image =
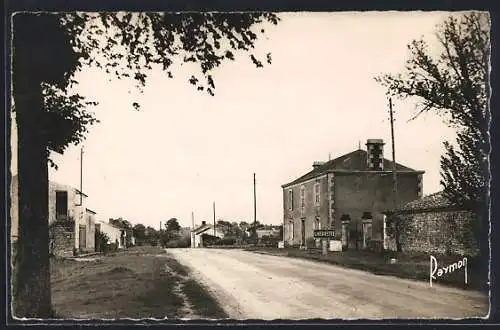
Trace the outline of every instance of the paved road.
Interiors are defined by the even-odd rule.
[[[488,312],[488,298],[477,292],[455,289],[433,284],[432,289],[427,282],[419,282],[387,276],[379,276],[364,272],[316,262],[298,259],[260,254],[237,250],[191,249],[169,249],[168,252],[174,255],[179,261],[193,270],[193,274],[202,282],[207,285],[233,319],[310,319],[314,318],[331,319],[337,318],[350,319],[368,318],[372,319],[389,318],[456,318],[485,317]]]

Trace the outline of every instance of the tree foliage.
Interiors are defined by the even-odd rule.
[[[215,92],[215,79],[212,72],[225,61],[233,60],[239,51],[247,52],[253,49],[259,33],[266,32],[262,26],[258,32],[254,31],[259,24],[269,22],[276,25],[279,19],[276,15],[269,13],[127,13],[87,13],[82,12],[60,15],[61,26],[72,37],[71,44],[78,62],[74,65],[74,72],[85,67],[94,67],[102,69],[117,79],[129,78],[134,80],[139,91],[144,87],[150,70],[160,67],[169,78],[174,78],[173,67],[177,64],[191,63],[198,67],[198,71],[184,78],[199,91],[204,91],[213,96]],[[97,122],[91,113],[83,111],[83,107],[98,104],[92,101],[86,101],[79,95],[67,96],[68,88],[78,82],[66,76],[59,89],[52,87],[53,94],[58,94],[59,98],[52,97],[53,108],[66,110],[57,112],[69,119],[69,128],[62,132],[65,136],[54,139],[55,143],[50,149],[61,153],[70,143],[76,144],[83,140],[87,127]],[[259,59],[251,52],[249,58],[258,67],[263,67],[263,60]],[[136,110],[140,110],[140,104],[134,101],[133,106]],[[269,52],[266,56],[266,62],[271,64],[271,56]]]
[[[388,87],[389,92],[402,98],[415,97],[419,98],[419,108],[415,118],[422,113],[432,111],[444,117],[449,124],[457,129],[457,148],[449,141],[444,142],[446,152],[441,158],[441,182],[446,196],[454,203],[477,212],[483,212],[488,209],[489,189],[489,157],[490,149],[489,128],[490,118],[489,99],[490,47],[489,30],[490,24],[488,14],[475,12],[456,16],[450,16],[439,28],[436,35],[441,47],[440,56],[432,56],[430,46],[423,40],[416,40],[409,44],[410,57],[403,73],[394,75],[390,74],[377,77],[377,81]]]
[[[176,218],[172,218],[168,220],[165,225],[167,233],[168,232],[173,233],[177,233],[179,232],[181,228],[178,222],[178,219]]]
[[[102,69],[112,77],[119,79],[129,78],[136,82],[136,86],[141,92],[146,83],[150,70],[161,68],[169,78],[175,78],[172,68],[176,65],[193,64],[199,69],[184,78],[199,91],[204,91],[213,96],[215,92],[215,79],[212,72],[225,61],[233,61],[238,52],[248,52],[253,49],[259,35],[265,32],[264,23],[278,24],[279,19],[276,15],[269,13],[154,13],[150,12],[134,13],[96,13],[76,12],[60,14],[16,14],[17,19],[22,19],[24,28],[36,29],[37,33],[18,29],[16,33],[20,36],[21,45],[15,45],[23,56],[31,56],[33,49],[43,47],[42,43],[51,35],[60,36],[44,46],[63,50],[59,57],[63,60],[55,61],[49,52],[42,52],[32,63],[27,71],[36,73],[43,85],[44,102],[46,113],[42,129],[47,133],[48,149],[62,154],[70,144],[76,145],[83,141],[90,126],[99,122],[88,108],[97,105],[97,101],[89,101],[80,95],[71,93],[71,88],[78,84],[73,75],[84,68],[94,67]],[[255,54],[249,53],[250,60],[258,67],[263,67],[263,62],[271,63],[271,53],[267,54],[265,60],[259,59]],[[136,110],[140,110],[140,104],[136,101],[132,105]]]
[[[136,239],[141,241],[141,242],[145,240],[146,236],[146,227],[142,224],[137,224],[133,226],[133,234]]]

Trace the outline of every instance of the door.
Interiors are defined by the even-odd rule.
[[[86,226],[84,225],[80,225],[79,228],[79,248],[81,251],[86,249]]]
[[[305,219],[301,219],[301,245],[304,246],[305,246],[306,241],[305,238]]]

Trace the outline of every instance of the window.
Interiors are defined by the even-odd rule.
[[[321,230],[321,226],[320,219],[319,217],[316,217],[313,223],[313,230]]]
[[[67,191],[56,191],[56,219],[67,219],[68,215],[68,195]]]
[[[288,203],[289,207],[288,207],[290,211],[294,209],[293,200],[293,191],[291,190],[289,190],[288,195]]]
[[[317,206],[320,205],[320,184],[318,183],[316,183],[314,187],[315,195],[315,203]]]

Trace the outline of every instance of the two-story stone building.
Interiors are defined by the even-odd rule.
[[[312,238],[314,229],[333,229],[335,233],[335,240],[341,240],[343,248],[365,247],[369,239],[383,241],[384,212],[393,207],[394,203],[392,168],[392,162],[383,157],[383,150],[384,142],[380,139],[369,139],[366,144],[367,150],[360,149],[326,162],[313,162],[313,170],[282,186],[283,192],[284,218],[283,228],[285,244],[292,246],[305,246],[306,242]],[[424,171],[418,171],[396,163],[397,183],[397,192],[396,202],[399,206],[422,196],[422,178]]]

